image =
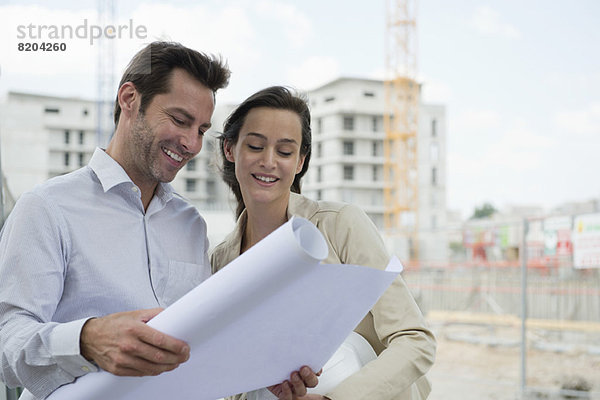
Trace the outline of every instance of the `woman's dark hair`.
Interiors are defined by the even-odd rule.
[[[230,75],[230,71],[224,61],[220,58],[202,53],[188,48],[178,43],[172,42],[157,41],[149,44],[135,55],[127,67],[119,84],[119,89],[125,82],[132,82],[141,96],[140,111],[142,115],[155,95],[168,93],[170,89],[170,78],[174,69],[179,68],[187,72],[214,93],[218,90],[227,86]],[[115,102],[114,117],[115,126],[118,125],[121,109],[117,98]]]
[[[223,133],[219,137],[222,162],[221,172],[223,179],[233,192],[237,201],[236,216],[239,216],[245,207],[238,181],[235,175],[235,163],[226,160],[224,146],[226,140],[229,146],[234,146],[237,142],[242,127],[248,114],[252,109],[260,107],[292,111],[300,117],[302,135],[300,149],[300,155],[305,157],[302,169],[295,177],[290,189],[293,193],[301,193],[301,179],[308,169],[311,153],[311,118],[307,98],[302,95],[282,86],[273,86],[262,90],[250,96],[231,113],[224,124]]]

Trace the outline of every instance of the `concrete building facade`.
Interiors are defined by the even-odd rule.
[[[383,197],[384,181],[384,88],[383,81],[351,78],[340,78],[308,93],[312,116],[313,145],[311,164],[303,184],[303,193],[311,198],[353,203],[365,210],[378,228],[383,230],[384,201]],[[10,92],[3,102],[0,115],[0,142],[2,166],[6,185],[15,199],[35,185],[55,176],[69,172],[87,164],[97,145],[96,128],[96,102],[89,100]],[[420,109],[418,138],[419,164],[419,210],[418,221],[420,260],[438,260],[447,258],[447,240],[441,228],[446,224],[446,135],[445,110],[443,106],[421,104]],[[234,105],[218,105],[213,116],[213,128],[206,133],[202,151],[179,172],[172,184],[176,191],[195,205],[205,215],[215,213],[210,218],[215,220],[210,242],[217,243],[233,226],[234,218],[230,191],[221,179],[218,168],[218,134]],[[408,255],[391,243],[391,250],[405,259]]]
[[[383,81],[353,78],[339,78],[309,92],[312,120],[313,142],[311,164],[303,185],[303,193],[314,199],[323,199],[353,203],[365,210],[378,228],[383,231],[385,206],[384,201],[384,120],[385,98]],[[421,104],[419,111],[418,149],[419,203],[418,223],[420,260],[445,260],[447,256],[447,239],[441,228],[445,226],[446,220],[446,131],[445,108],[440,105]],[[392,248],[395,252],[403,257],[408,257],[407,249]]]

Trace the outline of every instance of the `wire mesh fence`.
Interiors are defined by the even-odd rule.
[[[495,224],[488,221],[485,226],[463,227],[460,231],[448,232],[448,237],[461,239],[450,244],[454,261],[447,263],[421,262],[406,269],[404,277],[438,337],[438,360],[432,371],[434,382],[433,399],[469,399],[469,390],[474,398],[508,399],[543,398],[551,399],[574,398],[600,398],[600,268],[574,268],[572,243],[563,243],[559,252],[556,239],[552,243],[555,249],[550,249],[537,228],[526,232],[523,220]],[[436,379],[446,391],[436,393]]]

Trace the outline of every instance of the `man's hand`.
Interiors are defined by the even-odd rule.
[[[86,322],[82,329],[80,339],[80,351],[85,358],[96,363],[101,368],[118,376],[140,376],[157,375],[163,372],[172,370],[189,359],[190,350],[188,345],[184,342],[162,333],[148,326],[146,322],[162,311],[162,308],[151,309],[111,314],[104,317],[91,319]]]
[[[308,388],[315,387],[318,383],[318,376],[320,375],[321,371],[315,374],[309,367],[305,366],[298,371],[293,372],[290,376],[290,379],[285,381],[280,384],[269,387],[267,388],[280,400],[296,400],[303,396],[307,396],[307,387]],[[316,400],[322,398],[322,396],[316,397],[306,397],[307,400]],[[308,395],[309,396],[315,396],[313,395]]]

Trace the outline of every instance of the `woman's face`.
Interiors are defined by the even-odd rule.
[[[251,109],[246,116],[245,121],[240,131],[237,142],[233,144],[225,142],[225,155],[228,161],[235,163],[235,173],[240,186],[241,192],[247,207],[254,203],[271,203],[276,202],[287,205],[291,186],[296,174],[301,171],[305,157],[300,155],[300,150],[302,137],[300,117],[292,111],[262,107]]]

